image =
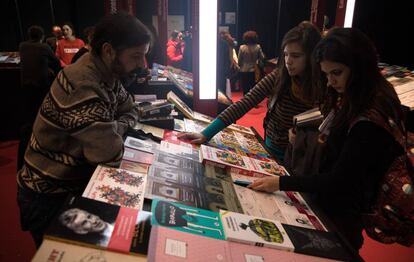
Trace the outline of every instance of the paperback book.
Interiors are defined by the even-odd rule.
[[[106,167],[99,165],[91,177],[87,186],[84,191],[82,196],[88,198],[124,207],[138,209],[142,209],[144,198],[144,193],[146,181],[146,175],[125,170],[126,169],[121,169]]]
[[[154,160],[154,156],[153,154],[137,150],[131,148],[125,147],[124,150],[123,159],[126,160],[139,163],[151,165]]]
[[[321,124],[323,120],[323,116],[318,108],[314,108],[314,109],[309,110],[297,115],[293,116],[293,124],[299,127],[304,126],[317,126]]]
[[[155,150],[159,149],[159,144],[151,140],[144,140],[128,136],[123,144],[127,147],[141,151],[150,153],[154,154]]]
[[[203,165],[200,163],[196,161],[188,159],[172,154],[167,153],[162,151],[158,151],[154,154],[154,158],[153,165],[160,166],[176,168],[185,170],[188,172],[195,174],[202,174],[203,172]]]
[[[147,254],[148,248],[148,243],[151,226],[151,213],[135,209],[122,207],[82,197],[70,196],[67,200],[49,227],[45,234],[46,238],[82,245],[119,252],[135,254]]]
[[[266,219],[233,212],[220,210],[220,215],[227,240],[249,244],[262,247],[266,247],[290,251],[294,251],[294,247],[288,235],[280,222]]]
[[[101,250],[84,246],[81,246],[67,243],[48,239],[44,239],[40,247],[31,261],[34,262],[52,262],[56,261],[63,262],[72,262],[77,261],[82,262],[91,261],[120,262],[118,261],[127,262],[142,262],[147,261],[147,257],[143,255],[138,254],[133,256],[116,252],[113,252],[105,250]]]
[[[194,174],[184,170],[168,167],[154,165],[150,169],[148,176],[148,180],[145,193],[145,197],[150,199],[159,198],[187,205],[210,210],[218,212],[219,209],[223,209],[238,212],[242,212],[241,206],[237,199],[232,183],[228,181],[213,177],[207,177],[200,174]]]
[[[147,174],[150,165],[141,163],[133,162],[126,160],[122,160],[120,166],[121,169],[124,169],[129,171],[143,174]]]
[[[295,248],[295,252],[314,256],[323,257],[345,261],[352,261],[352,257],[349,252],[345,247],[343,243],[336,234],[337,233],[316,230],[300,227],[289,225],[283,225],[283,226],[290,238]]]
[[[221,222],[219,213],[176,203],[170,202],[164,200],[154,199],[152,203],[152,211],[153,215],[152,220],[152,225],[159,225],[180,231],[223,240],[225,239],[224,234],[223,227]]]
[[[200,151],[196,149],[191,146],[177,145],[179,144],[170,143],[166,141],[161,141],[161,144],[159,149],[164,152],[167,153],[179,156],[186,159],[193,160],[199,162],[201,162]]]
[[[207,146],[201,144],[201,155],[203,163],[210,163],[218,165],[223,167],[226,166],[232,171],[230,172],[238,173],[243,175],[252,176],[280,175],[285,175],[283,168],[279,166],[276,162],[270,160],[268,161],[263,161],[256,159],[251,158],[244,156],[228,151],[222,150]]]

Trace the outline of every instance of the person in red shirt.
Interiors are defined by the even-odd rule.
[[[172,66],[177,68],[181,68],[181,63],[183,59],[185,44],[183,40],[183,36],[181,32],[177,31],[173,31],[171,34],[171,38],[170,39],[167,43],[167,65]]]
[[[75,37],[73,27],[70,23],[65,23],[62,27],[64,38],[58,41],[55,55],[60,61],[62,67],[64,67],[69,64],[70,64],[72,60],[74,55],[79,51],[79,49],[85,46],[85,43],[80,39]]]

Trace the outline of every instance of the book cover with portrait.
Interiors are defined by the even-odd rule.
[[[60,210],[45,233],[45,238],[68,242],[70,243],[125,253],[137,254],[146,254],[148,251],[148,243],[151,227],[151,213],[135,209],[122,207],[78,196],[70,196]]]

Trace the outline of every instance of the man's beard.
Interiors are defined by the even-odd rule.
[[[119,56],[116,56],[114,61],[112,62],[111,67],[111,71],[119,78],[127,77],[129,74],[129,72],[126,72],[125,68],[124,67],[121,63],[118,57]]]

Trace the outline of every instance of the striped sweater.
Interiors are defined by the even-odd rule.
[[[88,181],[95,168],[99,164],[118,166],[123,154],[123,136],[129,126],[133,126],[137,119],[137,110],[132,97],[123,87],[118,80],[113,78],[110,70],[104,64],[101,59],[90,54],[85,54],[77,63],[68,66],[59,73],[45,98],[36,118],[30,142],[25,154],[25,163],[22,169],[17,173],[17,182],[20,187],[41,193],[58,193],[77,192],[81,191]]]
[[[267,139],[270,139],[271,145],[277,149],[283,151],[286,149],[288,142],[288,131],[293,125],[293,116],[312,108],[305,104],[300,100],[296,98],[292,95],[291,88],[289,90],[279,97],[276,105],[269,118],[268,125],[266,128]],[[217,117],[220,120],[227,126],[235,122],[266,98],[270,101],[270,97],[273,95],[277,74],[276,70],[265,77],[258,83],[239,101],[230,106]],[[209,139],[221,130],[209,130],[210,125],[202,132]],[[217,125],[222,128],[224,126]]]

